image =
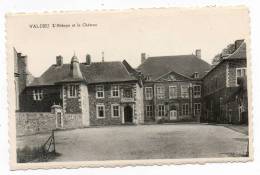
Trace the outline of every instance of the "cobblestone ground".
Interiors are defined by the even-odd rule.
[[[99,160],[149,159],[182,158],[200,158],[235,157],[244,156],[247,150],[248,136],[230,129],[223,126],[196,124],[175,124],[171,125],[152,125],[130,126],[103,127],[97,128],[90,128],[61,131],[55,132],[56,148],[57,152],[61,153],[61,156],[57,157],[54,161],[76,161]],[[17,146],[22,147],[26,145],[32,146],[42,142],[43,143],[45,138],[48,138],[48,134],[43,134],[39,135],[36,135],[17,138]]]

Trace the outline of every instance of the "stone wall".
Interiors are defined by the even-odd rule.
[[[29,135],[44,132],[50,131],[56,129],[56,115],[52,113],[26,112],[16,112],[16,132],[18,136],[25,135]],[[62,128],[58,128],[61,129],[65,129],[78,128],[83,127],[82,120],[82,114],[66,114],[62,115]]]
[[[63,104],[63,109],[65,109],[66,113],[72,113],[77,114],[75,113],[80,113],[82,112],[81,105],[81,91],[80,84],[78,83],[72,84],[73,83],[69,84],[64,84],[62,90],[63,88],[63,100],[64,106]],[[72,85],[76,85],[77,87],[77,96],[75,97],[69,97],[69,86]]]
[[[17,112],[16,115],[16,134],[19,135],[28,135],[43,132],[50,131],[56,128],[56,118],[54,114],[48,113],[39,113],[34,112],[28,113]]]

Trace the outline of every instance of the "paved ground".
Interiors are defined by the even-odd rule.
[[[176,158],[193,158],[220,157],[241,156],[246,153],[248,136],[230,129],[223,126],[219,126],[198,124],[175,124],[171,125],[152,125],[130,126],[103,127],[101,128],[89,128],[55,132],[56,148],[57,152],[61,153],[61,156],[57,157],[54,161],[73,161],[96,160],[141,159],[153,159]],[[17,138],[17,147],[22,147],[26,145],[34,146],[48,138],[48,134],[42,134],[40,135],[36,135]]]

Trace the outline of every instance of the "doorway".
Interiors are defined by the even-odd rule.
[[[62,128],[62,117],[61,112],[58,112],[56,115],[56,127],[58,128]]]
[[[177,120],[177,110],[171,110],[170,113],[170,120]]]
[[[126,107],[125,105],[124,112],[124,117],[125,123],[132,123],[133,121],[133,110],[131,106],[127,105]]]

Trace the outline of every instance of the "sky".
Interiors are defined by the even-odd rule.
[[[238,39],[248,39],[249,35],[249,20],[247,8],[221,8],[209,7],[207,8],[196,8],[190,9],[186,8],[154,9],[144,9],[120,11],[94,11],[62,13],[29,14],[11,15],[7,15],[7,45],[10,54],[13,46],[18,51],[28,56],[28,68],[32,75],[38,77],[53,64],[55,64],[57,55],[63,55],[63,63],[69,63],[74,54],[77,56],[80,62],[85,62],[86,54],[90,54],[92,62],[97,62],[101,61],[103,51],[105,61],[121,61],[125,59],[134,67],[140,65],[142,51],[150,56],[185,55],[195,53],[195,49],[201,49],[202,55],[202,59],[210,63],[213,57],[229,44]],[[30,25],[39,26],[41,24],[47,24],[49,28],[31,28]],[[68,25],[71,27],[52,27],[53,24],[61,24]],[[86,24],[95,24],[95,26],[89,27],[83,26],[84,22]],[[81,26],[73,27],[74,24]],[[7,59],[12,59],[11,56]]]

